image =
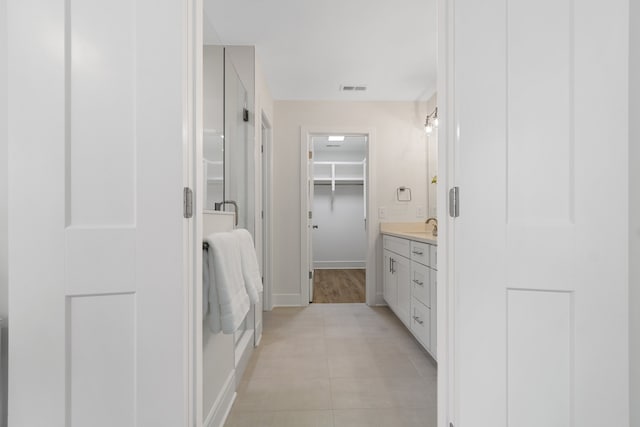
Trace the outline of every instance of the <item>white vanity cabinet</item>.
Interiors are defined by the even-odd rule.
[[[383,295],[386,301],[395,313],[406,326],[410,326],[410,317],[411,295],[409,276],[410,276],[409,242],[395,237],[385,236],[384,263],[384,276]]]
[[[436,303],[437,299],[437,284],[436,245],[395,236],[383,235],[383,293],[385,301],[431,355],[435,360],[437,347],[436,337],[437,315]]]

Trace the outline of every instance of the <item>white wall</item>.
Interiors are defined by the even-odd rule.
[[[426,219],[417,217],[416,212],[419,206],[425,211],[427,207],[426,135],[423,127],[426,114],[432,111],[435,100],[428,102],[371,102],[275,101],[274,156],[274,303],[278,304],[278,295],[289,295],[282,298],[290,301],[295,294],[301,294],[300,249],[300,151],[301,147],[300,134],[301,126],[329,128],[352,128],[375,129],[375,149],[377,190],[376,194],[378,205],[372,208],[374,215],[370,220],[370,226],[378,230],[380,220],[377,216],[378,207],[385,207],[386,215],[383,221],[414,221]],[[411,203],[395,202],[396,190],[400,185],[412,188],[413,199]],[[377,293],[381,293],[381,280],[377,280]]]
[[[263,259],[269,259],[273,251],[272,249],[267,249],[265,257],[263,253],[263,236],[265,226],[267,234],[271,232],[270,224],[272,216],[270,206],[264,206],[265,213],[264,220],[261,216],[263,193],[263,185],[269,185],[263,182],[263,155],[266,159],[266,163],[271,164],[269,146],[262,154],[261,147],[263,137],[262,132],[262,114],[266,117],[268,123],[273,127],[274,121],[274,101],[267,83],[260,60],[256,56],[255,61],[255,118],[254,122],[255,128],[254,134],[256,139],[254,154],[256,167],[255,182],[255,216],[256,220],[255,231],[255,242],[257,255],[267,291],[271,282],[271,273],[268,266],[264,266]],[[256,334],[261,333],[262,323],[262,312],[256,312]],[[267,298],[263,302],[266,309],[271,310],[271,299]],[[267,140],[270,135],[266,135]]]
[[[630,185],[629,189],[630,193],[630,262],[630,322],[631,400],[631,427],[640,427],[640,167],[640,104],[640,4],[636,1],[630,1],[630,74],[630,107],[629,111],[630,135],[630,151],[629,161]]]
[[[433,133],[428,136],[428,150],[427,154],[428,172],[427,186],[428,190],[428,217],[437,217],[437,183],[433,182],[434,177],[437,177],[438,173],[438,130],[434,129]]]
[[[8,276],[7,272],[8,242],[7,210],[8,206],[8,165],[7,160],[8,156],[7,125],[7,11],[6,0],[0,0],[0,318],[6,319],[8,314]],[[7,361],[6,356],[7,343],[6,338],[6,326],[2,332],[3,341],[0,345],[2,352],[0,356],[0,427],[5,427],[4,417],[6,405],[6,380],[1,373],[6,372]]]
[[[314,187],[313,221],[319,228],[313,231],[313,254],[314,268],[364,268],[366,264],[366,231],[364,225],[364,185],[337,185],[332,195],[331,185],[315,185]]]

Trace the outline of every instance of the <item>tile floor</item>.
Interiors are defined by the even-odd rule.
[[[369,307],[364,304],[313,304],[306,308],[281,308],[264,314],[264,331],[261,344],[254,353],[240,385],[237,397],[225,427],[436,427],[436,368],[434,363],[390,310],[385,307]]]

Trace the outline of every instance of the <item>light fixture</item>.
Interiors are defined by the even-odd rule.
[[[428,135],[432,133],[434,128],[438,126],[438,111],[437,106],[432,113],[426,116],[425,125],[425,131]]]
[[[428,117],[427,120],[425,124],[425,131],[427,134],[431,134],[433,131],[433,127]]]
[[[329,142],[342,142],[345,140],[345,136],[329,136],[328,139]]]

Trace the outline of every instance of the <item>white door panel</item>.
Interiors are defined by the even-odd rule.
[[[155,2],[148,0],[83,1],[9,0],[9,32],[10,176],[13,183],[10,194],[11,316],[9,425],[21,426],[179,426],[188,423],[187,285],[184,281],[185,269],[182,193],[184,179],[186,62],[186,4],[181,1]]]
[[[492,1],[457,0],[453,7],[455,72],[448,77],[453,79],[457,162],[455,180],[461,191],[461,217],[455,220],[456,310],[455,374],[457,381],[456,427],[477,426],[577,426],[628,425],[627,250],[627,106],[628,2],[615,0],[604,5],[596,0]]]

